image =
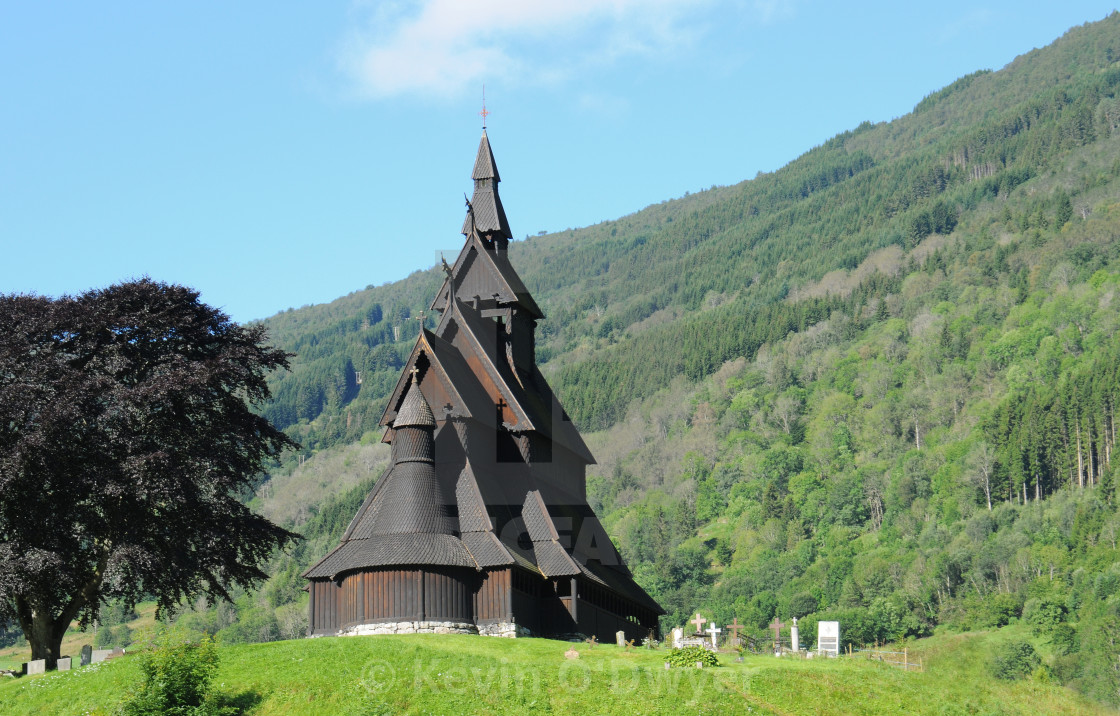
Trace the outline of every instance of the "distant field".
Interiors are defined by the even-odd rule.
[[[731,654],[722,654],[720,668],[664,670],[664,650],[624,650],[612,645],[577,645],[579,660],[566,660],[563,653],[574,644],[542,639],[503,640],[483,637],[427,635],[327,638],[222,647],[222,665],[215,683],[249,714],[493,714],[717,714],[728,713],[787,714],[831,713],[842,714],[1109,714],[1063,687],[1030,681],[1007,683],[988,678],[984,667],[988,645],[1004,637],[995,633],[938,636],[909,644],[911,654],[924,660],[925,673],[908,673],[859,658],[799,660],[754,656],[737,665]],[[127,657],[89,669],[0,682],[0,710],[5,714],[110,714],[139,679],[134,657]]]

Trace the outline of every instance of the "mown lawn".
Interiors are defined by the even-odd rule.
[[[573,644],[543,639],[506,640],[473,636],[420,635],[329,638],[222,647],[217,686],[230,701],[252,714],[495,714],[711,714],[734,713],[777,714],[827,713],[848,714],[1063,714],[1109,713],[1061,687],[1033,681],[1000,682],[988,677],[984,668],[988,643],[1000,638],[999,634],[943,635],[910,644],[911,653],[925,659],[925,673],[907,672],[858,658],[802,660],[755,656],[738,665],[730,654],[721,655],[720,668],[664,670],[664,651],[624,650],[612,645],[575,645],[581,658],[569,661],[563,654]],[[126,657],[79,671],[0,681],[0,714],[111,714],[139,679],[135,658]]]

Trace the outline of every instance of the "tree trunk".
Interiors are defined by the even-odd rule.
[[[45,659],[48,671],[56,669],[58,660],[61,656],[61,642],[70,622],[69,618],[65,621],[52,619],[49,611],[35,608],[21,598],[16,598],[17,608],[21,628],[31,647],[31,661]]]
[[[1083,471],[1084,464],[1081,449],[1081,443],[1079,421],[1076,424],[1076,443],[1078,467],[1077,466],[1078,480],[1078,487],[1084,488]]]
[[[56,669],[58,660],[61,656],[61,642],[70,624],[87,605],[95,603],[108,559],[108,549],[105,549],[90,579],[62,608],[56,617],[52,609],[39,604],[34,604],[24,596],[17,596],[15,602],[17,617],[22,630],[31,647],[33,660],[45,659],[48,671]]]
[[[1088,463],[1088,469],[1089,485],[1091,486],[1095,483],[1094,476],[1095,478],[1094,463],[1094,450],[1091,430],[1088,439],[1087,451],[1089,460]]]

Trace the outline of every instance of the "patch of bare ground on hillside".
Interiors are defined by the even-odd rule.
[[[785,301],[792,303],[807,299],[833,297],[847,297],[864,281],[876,273],[894,276],[899,274],[912,257],[920,266],[937,251],[951,245],[956,240],[949,236],[934,234],[927,237],[909,252],[904,252],[900,246],[892,245],[872,252],[853,270],[839,269],[827,273],[818,281],[791,290]]]
[[[380,474],[388,464],[390,451],[388,445],[377,442],[370,444],[358,443],[340,446],[315,454],[287,474],[274,474],[258,489],[256,509],[259,513],[276,523],[297,526],[303,524],[310,516],[309,507],[319,503],[326,496],[344,492],[372,475]]]

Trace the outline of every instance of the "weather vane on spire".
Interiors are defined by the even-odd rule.
[[[485,96],[485,84],[483,87],[483,92],[482,111],[479,113],[483,120],[482,127],[485,131],[486,127],[486,120],[490,112],[486,109]]]

